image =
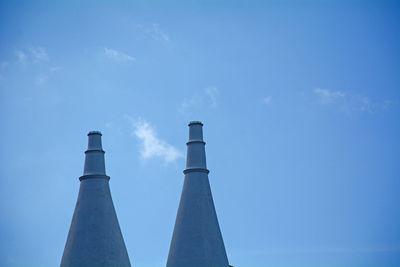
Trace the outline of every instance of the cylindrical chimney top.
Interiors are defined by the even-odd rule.
[[[202,129],[203,125],[200,121],[192,121],[188,124],[189,126],[189,140],[187,143],[187,155],[186,168],[184,171],[185,174],[191,172],[203,172],[208,173],[206,164],[205,147],[205,143],[203,140],[203,133]]]
[[[86,150],[90,151],[93,150],[97,150],[102,151],[102,146],[101,137],[102,135],[100,131],[90,131],[88,134],[88,149]]]
[[[204,142],[203,141],[203,133],[202,129],[203,123],[202,123],[199,121],[192,121],[188,124],[189,128],[189,142],[198,141]]]
[[[105,169],[104,152],[102,148],[102,142],[101,138],[102,136],[101,132],[97,131],[92,131],[88,133],[88,147],[84,154],[86,154],[85,159],[84,172],[83,177],[90,175],[98,175],[106,177]],[[83,179],[82,177],[79,179]]]

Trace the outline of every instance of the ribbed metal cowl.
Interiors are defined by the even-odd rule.
[[[173,234],[167,263],[167,267],[228,267],[229,265],[215,209],[208,177],[209,172],[206,165],[205,144],[203,140],[202,122],[191,122],[189,125],[189,140],[187,143],[187,158],[184,183]]]
[[[112,200],[109,185],[109,178],[105,172],[104,152],[102,148],[101,137],[101,133],[96,131],[88,134],[89,140],[85,158],[84,173],[80,178],[80,188],[78,197],[61,263],[61,267],[131,267],[129,259]]]

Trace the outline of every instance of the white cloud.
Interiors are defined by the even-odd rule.
[[[184,98],[178,110],[181,114],[187,117],[191,117],[195,116],[195,117],[199,118],[203,116],[207,110],[214,109],[218,107],[218,101],[220,93],[217,87],[211,86],[204,89],[203,91],[194,93],[191,97]]]
[[[30,62],[39,63],[43,62],[48,61],[50,60],[49,56],[46,51],[45,48],[41,47],[33,48],[32,47],[23,51],[24,50],[15,50],[14,53],[17,58],[17,63],[24,65],[25,65]]]
[[[384,110],[389,108],[391,106],[392,102],[388,100],[385,100],[382,105],[382,109],[384,109]]]
[[[153,39],[153,40],[165,42],[170,42],[170,38],[168,34],[164,31],[163,31],[158,23],[151,23],[153,24],[149,25],[136,24],[135,27],[142,32]]]
[[[36,48],[29,48],[29,50],[33,59],[33,61],[37,63],[40,62],[45,61],[49,61],[49,57],[46,51],[43,47],[40,47]]]
[[[266,97],[265,96],[262,100],[263,104],[266,104],[267,105],[271,103],[272,99],[272,97],[270,96]]]
[[[15,50],[15,54],[17,58],[17,62],[23,65],[25,65],[27,61],[27,57],[25,53],[19,50]]]
[[[155,157],[159,157],[163,158],[166,163],[170,163],[175,161],[182,156],[181,152],[174,147],[158,137],[156,132],[154,128],[147,122],[142,119],[134,120],[130,119],[133,123],[134,129],[135,130],[131,133],[139,139],[141,148],[140,153],[142,159],[149,159]]]
[[[56,72],[62,69],[60,68],[62,67],[56,66],[52,67],[50,69],[51,72]]]
[[[197,108],[202,105],[202,97],[198,94],[197,93],[192,96],[193,97],[187,98],[186,98],[183,100],[179,109],[179,112],[183,114],[190,114],[190,110],[196,109]]]
[[[372,112],[374,104],[368,97],[363,96],[359,95],[358,97],[357,95],[357,99],[359,103],[359,107],[360,111],[365,111]]]
[[[51,72],[57,71],[60,67],[53,67],[49,68],[49,64],[50,58],[45,48],[41,47],[30,47],[19,50],[13,50],[16,57],[16,63],[22,65],[24,70],[35,70],[35,76],[32,81],[35,86],[40,86],[46,84]],[[0,62],[0,68],[4,68],[8,66],[8,62]]]
[[[388,108],[390,106],[391,102],[387,100],[382,103],[377,102],[372,100],[368,97],[359,94],[355,94],[347,92],[337,91],[333,91],[326,89],[317,88],[313,91],[318,97],[320,103],[325,105],[326,104],[336,105],[339,109],[348,113],[359,112],[363,112],[374,113],[379,110],[383,110]]]
[[[333,91],[326,89],[316,88],[315,90],[314,88],[314,93],[317,94],[322,104],[323,103],[330,103],[338,99],[344,98],[346,94],[340,91]]]
[[[47,76],[40,76],[36,77],[35,81],[35,85],[40,86],[46,83],[47,81]]]
[[[116,50],[104,47],[104,52],[107,57],[116,61],[123,62],[130,62],[135,60],[135,58],[129,55],[128,55]]]
[[[376,102],[365,96],[359,95],[354,96],[354,97],[356,104],[356,108],[357,108],[362,112],[374,113],[380,110],[385,110],[389,108],[391,104],[391,101],[386,100],[382,103]]]
[[[213,87],[209,87],[205,89],[205,93],[209,98],[211,102],[211,107],[217,107],[218,102],[217,101],[217,100],[219,96],[219,90],[214,85]]]

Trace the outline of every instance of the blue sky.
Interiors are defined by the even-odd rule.
[[[165,266],[183,182],[187,135],[189,120],[203,120],[210,182],[230,264],[241,267],[335,267],[365,267],[400,266],[400,137],[400,49],[400,4],[396,1],[204,1],[173,1],[169,3],[150,1],[87,1],[83,2],[3,1],[0,5],[0,113],[1,118],[0,159],[0,266],[57,266],[60,262],[77,197],[87,143],[87,131],[101,130],[112,195],[131,261],[137,267]]]

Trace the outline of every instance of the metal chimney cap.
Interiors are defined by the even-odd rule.
[[[91,131],[88,133],[88,137],[90,135],[95,135],[96,134],[102,136],[102,133],[99,131]]]
[[[189,121],[191,122],[187,125],[190,126],[196,124],[198,124],[202,126],[203,126],[203,123],[199,121]]]

